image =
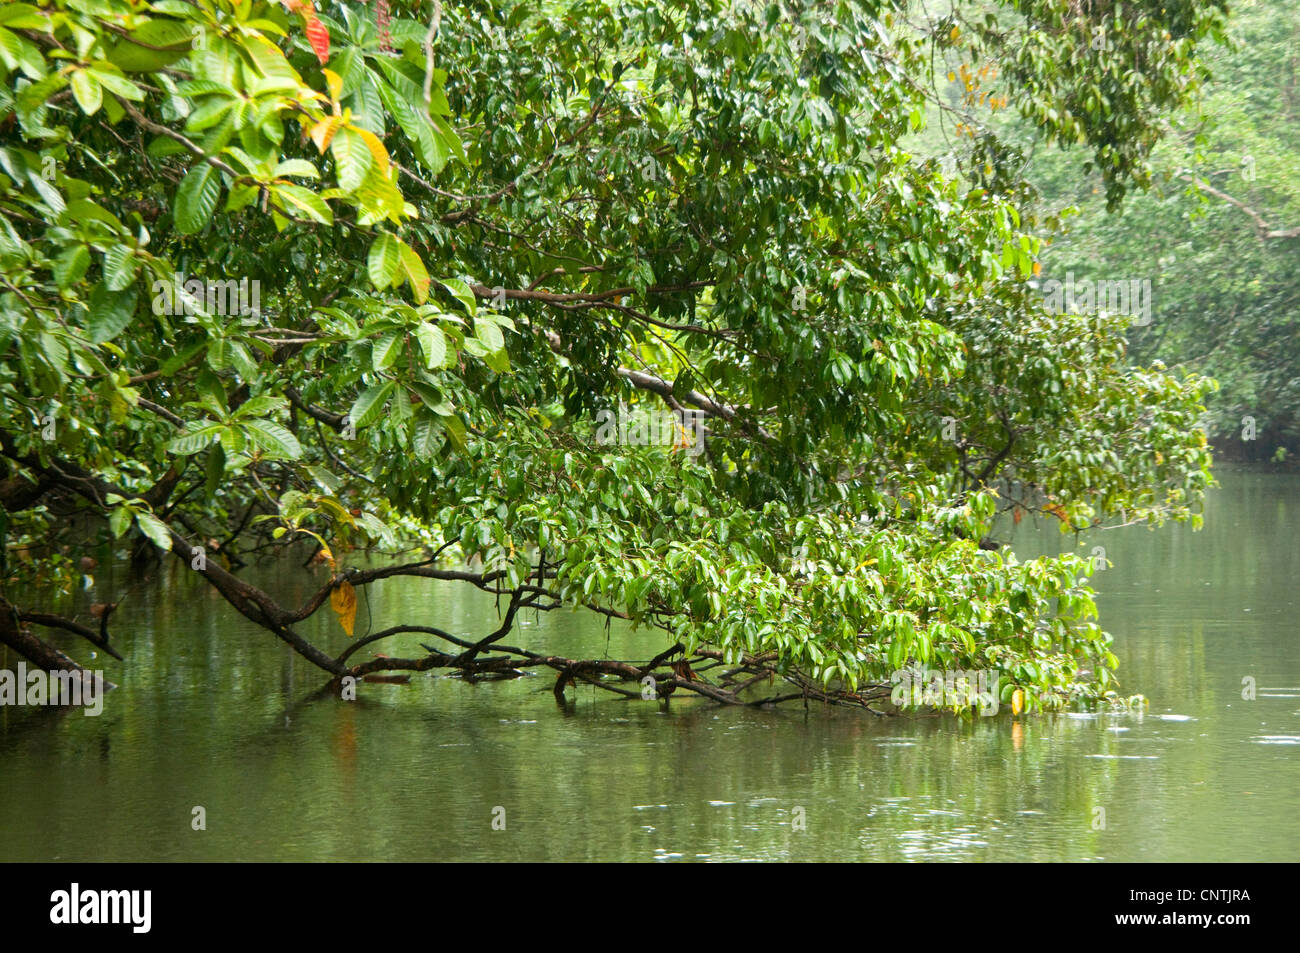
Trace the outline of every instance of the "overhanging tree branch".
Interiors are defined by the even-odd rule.
[[[1241,201],[1209,184],[1205,179],[1189,174],[1181,174],[1179,178],[1192,184],[1201,190],[1239,209],[1249,216],[1254,224],[1257,235],[1261,240],[1287,239],[1300,237],[1300,226],[1288,228],[1278,228],[1270,225],[1259,212]]]

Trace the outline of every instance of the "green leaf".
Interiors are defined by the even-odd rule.
[[[410,284],[417,303],[422,304],[427,300],[430,276],[423,262],[417,253],[404,242],[398,239],[398,252],[401,272]]]
[[[92,342],[98,344],[111,340],[124,330],[130,323],[134,315],[137,299],[137,294],[134,288],[121,291],[110,291],[105,282],[100,282],[91,293],[86,329],[89,333]]]
[[[439,327],[430,323],[422,323],[416,327],[415,332],[426,357],[426,366],[432,370],[440,367],[445,363],[447,351],[445,336]]]
[[[440,448],[444,439],[442,421],[436,416],[424,411],[417,421],[414,430],[412,445],[417,456],[422,460],[430,460]]]
[[[103,95],[101,87],[92,75],[85,69],[75,69],[70,75],[70,82],[74,97],[83,112],[88,115],[92,115],[101,107]]]
[[[130,80],[103,67],[109,64],[101,64],[100,68],[91,67],[87,70],[99,84],[112,93],[125,99],[136,101],[144,100],[144,94],[140,87]]]
[[[192,167],[182,180],[177,190],[173,208],[173,216],[176,228],[181,234],[192,234],[201,230],[211,219],[215,211],[220,193],[220,180],[216,169],[206,162],[201,162]]]
[[[243,380],[250,382],[257,380],[260,375],[259,366],[243,343],[237,340],[229,339],[228,344],[228,351],[230,362]]]
[[[379,64],[389,79],[389,83],[375,77],[380,96],[387,108],[412,144],[416,153],[423,165],[435,174],[441,172],[450,155],[447,145],[436,135],[434,127],[422,106],[411,105],[420,100],[422,95],[412,82],[404,77],[388,62],[380,60]],[[390,83],[398,85],[397,91]]]
[[[166,446],[170,452],[183,456],[189,456],[197,453],[207,447],[223,428],[218,425],[206,425],[185,432],[169,441]]]
[[[457,450],[463,452],[468,448],[466,428],[458,416],[449,416],[442,418],[442,423],[448,436]]]
[[[214,371],[221,368],[202,368],[195,381],[195,388],[202,405],[210,410],[213,415],[219,419],[224,419],[230,416],[225,389],[221,379]],[[219,339],[220,343],[224,343],[224,339]]]
[[[286,399],[277,395],[264,394],[253,397],[241,404],[234,415],[236,419],[241,419],[261,417],[284,409],[288,403]]]
[[[242,431],[233,427],[219,427],[219,434],[220,443],[228,459],[234,457],[244,451],[246,444],[246,440]]]
[[[136,266],[133,249],[129,246],[124,244],[113,244],[105,253],[104,258],[103,275],[108,288],[113,291],[120,291],[127,287],[134,281],[136,273]]]
[[[339,186],[346,192],[353,192],[359,188],[364,181],[374,159],[369,147],[359,133],[345,127],[338,130],[331,142],[330,149],[335,161]]]
[[[499,350],[490,352],[482,356],[483,362],[494,371],[501,374],[508,373],[511,368],[509,357],[507,352],[504,348]]]
[[[169,137],[159,136],[150,142],[146,149],[146,153],[150,158],[159,159],[188,152],[184,145]]]
[[[485,318],[475,319],[475,336],[482,342],[489,352],[500,351],[504,346],[504,339],[500,327],[492,321]]]
[[[371,513],[365,511],[357,520],[372,539],[383,542],[387,545],[392,545],[395,540],[390,527]]]
[[[377,372],[392,365],[402,353],[403,349],[401,345],[404,339],[404,331],[393,330],[382,335],[372,344],[372,365]]]
[[[228,213],[236,212],[246,207],[260,197],[260,187],[252,185],[236,185],[230,189],[225,208]]]
[[[291,208],[285,208],[290,213],[297,212],[320,224],[331,224],[333,220],[332,211],[323,199],[317,194],[303,187],[289,184],[277,184],[271,188],[273,194],[285,200]]]
[[[243,423],[245,431],[252,443],[264,450],[282,458],[297,459],[302,456],[302,449],[295,436],[288,429],[277,423],[265,420],[248,420]]]
[[[421,381],[413,381],[410,386],[416,393],[422,402],[433,411],[442,416],[449,416],[454,413],[454,409],[436,387]]]
[[[193,42],[192,27],[186,23],[164,19],[151,19],[117,42],[108,52],[108,59],[125,72],[156,72],[171,64],[189,53]]]
[[[172,547],[171,535],[166,525],[153,514],[147,511],[137,511],[136,516],[137,524],[147,537],[157,546],[165,551],[170,551]]]
[[[372,284],[376,290],[384,290],[396,284],[400,261],[399,248],[399,239],[387,232],[380,234],[371,245],[367,261],[367,270]]]
[[[123,506],[116,506],[109,515],[109,525],[115,539],[116,538],[121,538],[130,527],[132,516],[131,510],[127,507]]]
[[[42,30],[48,26],[51,21],[34,6],[26,3],[10,3],[0,9],[0,23],[13,29],[33,29]]]
[[[225,472],[226,462],[225,454],[221,445],[217,443],[208,452],[205,469],[205,494],[210,498],[214,497]]]
[[[387,381],[371,386],[360,394],[350,409],[347,416],[354,427],[359,429],[377,418],[380,414],[394,386],[393,381]]]
[[[306,470],[318,484],[328,492],[336,495],[343,482],[338,476],[323,467],[315,466],[307,466]]]
[[[88,248],[84,245],[78,245],[67,248],[59,257],[52,268],[57,285],[61,290],[66,290],[79,281],[84,275],[90,263],[90,256]]]
[[[164,377],[169,377],[191,360],[201,350],[207,345],[207,341],[202,339],[192,343],[180,351],[173,354],[164,361],[159,368]]]
[[[274,170],[275,177],[293,176],[317,180],[321,177],[319,170],[311,163],[302,159],[287,159],[278,163]]]
[[[409,395],[405,388],[398,386],[395,391],[390,412],[390,419],[393,424],[401,424],[412,416],[413,410]],[[402,427],[398,429],[406,430],[407,428]]]
[[[204,100],[189,114],[185,127],[186,131],[192,134],[206,130],[221,123],[236,103],[227,90]]]
[[[437,280],[452,293],[462,304],[471,316],[477,313],[477,298],[467,282],[456,278],[442,278]]]

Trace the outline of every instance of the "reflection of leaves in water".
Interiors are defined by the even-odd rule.
[[[348,770],[349,777],[355,769],[357,756],[357,738],[355,716],[355,709],[350,706],[343,706],[340,717],[335,721],[336,729],[333,737],[335,758],[338,766]]]

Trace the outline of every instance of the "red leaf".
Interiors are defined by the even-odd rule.
[[[314,15],[314,11],[307,14],[305,31],[310,44],[316,54],[321,65],[327,64],[329,58],[330,40],[328,28]]]

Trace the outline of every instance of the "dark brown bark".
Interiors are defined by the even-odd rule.
[[[16,610],[7,602],[0,600],[0,641],[40,668],[47,671],[61,670],[78,672],[87,677],[93,674],[61,651],[38,638],[22,627]],[[111,689],[117,686],[105,680],[104,689]]]
[[[499,642],[512,630],[519,609],[549,610],[563,606],[557,594],[545,588],[548,573],[541,567],[520,585],[510,590],[498,589],[506,573],[440,569],[432,565],[436,556],[419,562],[336,574],[297,610],[286,609],[269,594],[233,575],[211,559],[196,570],[243,616],[267,630],[333,677],[330,684],[336,687],[345,676],[364,680],[381,673],[454,669],[467,679],[517,676],[528,668],[547,667],[559,673],[554,692],[561,699],[569,683],[581,681],[629,699],[642,697],[640,691],[621,687],[615,682],[638,683],[652,675],[656,698],[666,698],[681,689],[729,705],[763,705],[799,698],[862,708],[879,715],[870,704],[890,697],[889,685],[868,685],[857,691],[821,687],[798,672],[779,672],[774,653],[728,661],[719,650],[699,649],[688,659],[680,643],[644,663],[607,659],[577,659],[537,653]],[[398,575],[468,582],[483,590],[509,596],[509,606],[500,625],[487,636],[471,642],[430,626],[398,626],[355,640],[339,657],[331,657],[290,628],[320,610],[336,587],[345,581],[356,587]],[[11,437],[0,431],[0,449],[38,478],[81,497],[105,513],[109,493],[128,498],[132,495],[71,463],[54,458],[46,462],[17,453]],[[383,655],[350,666],[347,659],[362,646],[403,632],[431,634],[462,649],[457,655],[422,646],[428,654],[419,658],[396,658]],[[82,669],[67,656],[21,629],[20,614],[5,604],[5,618],[0,624],[0,640],[43,667]],[[106,631],[98,634],[57,617],[28,613],[30,620],[67,629],[107,649]],[[773,685],[779,680],[797,690],[754,699],[745,696],[749,689],[765,681]],[[172,554],[191,565],[191,542],[168,525]],[[724,665],[732,666],[713,682],[699,674]],[[593,604],[588,607],[611,617],[626,618],[619,612]],[[173,470],[159,484],[175,483]],[[663,617],[675,614],[665,607]]]
[[[0,507],[9,512],[16,512],[27,509],[36,504],[46,491],[52,487],[52,482],[42,479],[32,480],[19,476],[12,476],[0,481]]]

